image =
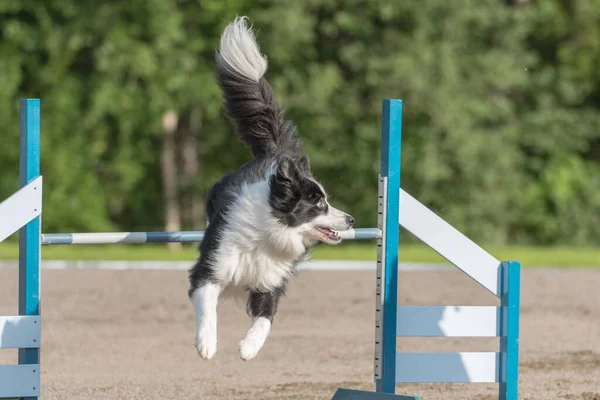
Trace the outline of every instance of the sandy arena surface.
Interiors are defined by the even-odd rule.
[[[254,361],[244,362],[239,358],[237,345],[251,323],[242,308],[233,303],[222,304],[219,316],[219,349],[213,361],[204,361],[196,354],[193,344],[195,322],[192,307],[186,296],[187,284],[185,271],[44,270],[42,301],[43,325],[42,364],[42,400],[101,399],[330,399],[337,387],[372,389],[374,317],[374,272],[326,272],[304,271],[292,282],[289,293],[282,303],[271,334],[259,356]],[[526,270],[522,273],[522,299],[520,385],[520,399],[567,399],[600,400],[600,271]],[[400,272],[400,303],[428,305],[497,305],[497,300],[458,271]],[[418,395],[425,400],[470,399],[487,400],[496,399],[497,384],[414,385],[397,386],[398,393]],[[494,351],[499,339],[412,339],[399,339],[398,349],[406,351]],[[0,268],[0,315],[16,314],[17,271]],[[16,362],[16,350],[1,350],[0,364]]]

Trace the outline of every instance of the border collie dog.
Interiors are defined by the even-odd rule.
[[[308,156],[301,152],[301,139],[297,137],[295,125],[284,117],[284,109],[277,104],[273,90],[264,77],[267,67],[267,59],[261,53],[252,30],[247,26],[245,17],[238,17],[224,29],[216,56],[216,80],[223,93],[225,114],[232,121],[239,138],[252,152],[253,159],[236,171],[224,176],[209,189],[206,201],[207,226],[197,262],[189,272],[189,296],[197,315],[196,348],[202,358],[211,359],[217,351],[217,305],[221,293],[242,293],[247,300],[246,311],[254,322],[238,346],[242,360],[252,360],[262,347],[270,331],[280,298],[284,295],[289,278],[294,275],[298,263],[308,259],[310,247],[320,241],[332,245],[339,244],[341,239],[337,232],[350,229],[355,218],[329,205],[324,187],[311,174]]]

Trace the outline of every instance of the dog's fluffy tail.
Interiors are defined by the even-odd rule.
[[[253,32],[247,25],[245,17],[238,17],[225,28],[221,37],[220,48],[216,55],[216,79],[222,91],[225,102],[225,115],[233,121],[241,141],[247,145],[256,157],[268,154],[280,150],[290,150],[296,153],[299,149],[302,142],[296,137],[295,128],[292,122],[285,119],[283,108],[278,106],[275,100],[275,95],[270,85],[264,77],[267,67],[267,60],[261,53]]]

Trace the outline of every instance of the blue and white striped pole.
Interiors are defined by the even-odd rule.
[[[88,244],[146,243],[191,242],[201,242],[204,237],[204,231],[175,231],[173,232],[115,232],[93,233],[60,233],[42,234],[42,245],[65,245]],[[347,240],[361,240],[378,239],[381,235],[381,231],[377,228],[358,228],[338,233],[341,238]]]

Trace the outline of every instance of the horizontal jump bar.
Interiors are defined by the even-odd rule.
[[[42,234],[42,245],[92,244],[143,243],[191,242],[201,242],[204,237],[204,231],[182,231],[178,232],[118,232],[96,233],[60,233]],[[341,238],[347,240],[360,240],[377,239],[381,237],[381,231],[377,228],[360,228],[344,231],[339,233]]]

